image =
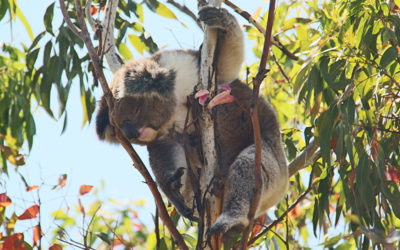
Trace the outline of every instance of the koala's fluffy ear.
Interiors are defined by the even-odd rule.
[[[116,143],[118,142],[115,136],[115,131],[113,126],[111,125],[109,117],[109,109],[106,101],[104,97],[104,95],[100,101],[100,105],[97,113],[96,120],[96,131],[98,136],[100,140],[105,140],[111,143]]]

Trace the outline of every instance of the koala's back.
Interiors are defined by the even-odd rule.
[[[235,98],[234,102],[216,106],[216,117],[217,121],[216,136],[218,150],[220,154],[222,173],[227,173],[230,165],[232,164],[236,156],[243,150],[254,143],[253,128],[250,115],[252,102],[252,90],[246,85],[240,81],[236,80],[230,84],[231,88],[231,93]],[[277,157],[278,161],[282,161],[282,165],[286,164],[282,149],[281,139],[278,119],[272,107],[264,99],[259,98],[258,102],[260,127],[262,139],[267,142],[273,149],[277,151]]]

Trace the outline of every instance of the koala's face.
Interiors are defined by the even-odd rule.
[[[160,130],[166,122],[168,122],[172,114],[173,108],[173,104],[169,103],[161,97],[156,95],[147,95],[145,96],[128,96],[117,100],[114,111],[111,115],[129,141],[132,143],[145,145],[153,141],[158,137]]]

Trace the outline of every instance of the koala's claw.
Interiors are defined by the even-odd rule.
[[[169,178],[170,186],[172,190],[179,190],[182,186],[181,182],[181,178],[184,173],[184,167],[180,167],[182,168],[178,168],[173,175]]]

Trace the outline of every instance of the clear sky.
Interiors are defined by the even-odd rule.
[[[105,189],[99,191],[99,196],[104,199],[111,198],[122,201],[145,199],[146,203],[145,208],[139,210],[140,218],[152,229],[152,214],[154,214],[155,206],[151,194],[139,173],[135,170],[129,157],[122,147],[110,145],[99,141],[95,133],[94,120],[88,125],[82,126],[83,117],[80,97],[79,82],[74,82],[67,104],[68,118],[68,126],[65,133],[61,135],[63,123],[63,118],[58,121],[53,120],[41,107],[35,111],[36,131],[32,152],[22,152],[28,154],[27,164],[19,169],[30,185],[38,185],[45,183],[40,191],[42,206],[42,220],[43,230],[46,234],[53,223],[49,218],[52,211],[61,208],[66,208],[65,201],[71,206],[77,203],[78,192],[80,184],[85,184],[100,188],[103,180],[105,184]],[[199,47],[202,41],[202,33],[192,20],[172,7],[169,6],[188,28],[183,27],[179,22],[160,17],[151,13],[145,8],[145,18],[144,25],[146,29],[160,47],[167,45],[166,49],[185,48],[195,49]],[[13,201],[18,216],[37,199],[34,192],[26,193],[19,176],[15,174],[14,167],[10,165],[10,178],[1,180],[6,186],[0,186],[0,193],[6,191]],[[19,0],[18,5],[28,20],[35,36],[44,30],[43,16],[47,6],[54,0]],[[30,40],[22,24],[18,21],[12,24],[12,32],[10,24],[4,20],[0,24],[0,42],[11,43],[15,46],[20,43],[30,46]],[[234,1],[251,14],[261,5],[266,11],[268,2],[260,0],[250,1]],[[62,174],[68,174],[67,186],[64,190],[58,191],[51,190],[51,186],[57,183],[58,177]],[[136,146],[134,147],[148,167],[148,158],[146,148]],[[54,30],[61,21],[61,15],[57,0],[53,24]],[[52,97],[52,108],[57,111],[57,104],[56,92]],[[184,1],[192,10],[196,9],[196,1],[189,1]],[[251,58],[252,52],[250,42],[247,40],[247,58]],[[28,230],[33,225],[22,225],[17,223],[17,227]],[[95,94],[98,100],[101,96],[101,91],[99,88]],[[84,203],[90,200],[91,194],[83,197]],[[46,248],[49,239],[45,238],[43,243]],[[134,51],[134,57],[141,57],[138,53]],[[109,72],[106,77],[111,80],[112,76]],[[241,23],[245,23],[244,19],[238,18]]]

